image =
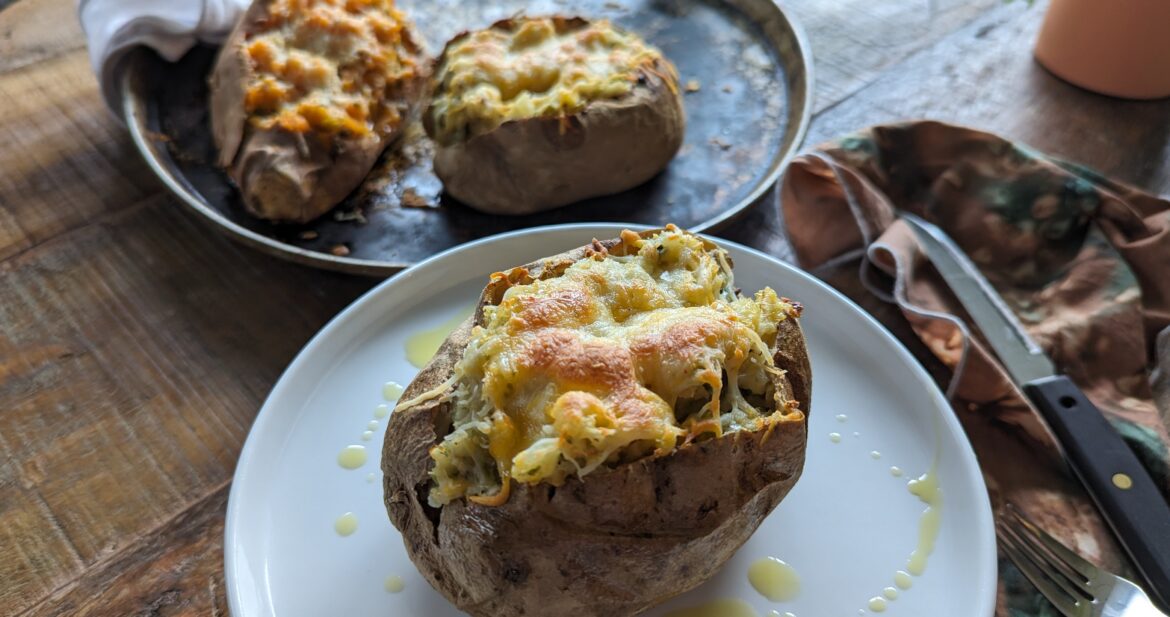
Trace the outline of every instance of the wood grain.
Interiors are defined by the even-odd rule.
[[[155,533],[142,536],[125,550],[90,568],[79,578],[56,590],[27,612],[47,616],[78,616],[115,614],[112,609],[126,607],[126,612],[152,616],[175,615],[206,615],[216,617],[229,615],[222,572],[224,519],[228,487],[226,483],[180,512],[174,519],[166,521]]]
[[[255,410],[287,362],[326,320],[375,281],[324,275],[236,247],[191,220],[168,198],[157,194],[0,262],[0,481],[5,497],[0,508],[0,581],[0,606],[15,613],[37,603],[47,593],[120,558],[142,538],[165,531],[171,519],[221,488],[229,478]]]
[[[817,80],[815,110],[821,111],[847,98],[873,80],[876,76],[915,52],[931,46],[996,5],[1002,0],[885,0],[878,2],[870,0],[789,0],[781,3],[784,9],[792,14],[808,33],[814,57],[814,73]]]
[[[74,50],[39,63],[0,73],[0,104],[5,108],[5,121],[0,124],[0,141],[6,145],[0,152],[0,260],[9,257],[49,239],[162,191],[161,184],[150,176],[120,125],[116,124],[103,105],[84,50]]]
[[[341,308],[376,282],[305,269],[233,245],[185,214],[141,163],[121,128],[102,106],[73,14],[73,0],[21,0],[0,11],[0,100],[7,112],[0,121],[0,380],[0,615],[127,614],[223,615],[222,532],[228,482],[251,421],[275,379],[308,338]],[[1170,188],[1167,142],[1170,107],[1163,103],[1125,103],[1085,93],[1051,77],[1031,61],[1029,49],[1044,6],[981,0],[972,3],[919,1],[791,0],[785,4],[805,26],[813,45],[819,88],[811,142],[878,122],[926,116],[987,127],[1159,192]],[[787,259],[791,256],[772,196],[723,234]],[[893,313],[856,289],[854,296],[880,316]]]
[[[13,2],[5,8],[6,2],[0,2],[0,54],[0,71],[9,71],[30,64],[57,56],[64,52],[83,48],[85,44],[80,23],[76,18],[77,0],[24,0]]]

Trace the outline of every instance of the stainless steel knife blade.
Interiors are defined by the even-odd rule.
[[[1031,338],[999,295],[960,248],[936,226],[912,214],[905,213],[900,217],[912,227],[931,261],[941,274],[1014,380],[1020,385],[1055,373],[1055,368],[1043,351]]]

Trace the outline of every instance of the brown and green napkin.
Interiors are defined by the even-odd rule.
[[[1166,495],[1170,495],[1170,215],[1170,203],[992,134],[933,121],[874,127],[821,146],[791,162],[781,186],[781,206],[799,265],[830,279],[847,269],[871,283],[874,267],[895,279],[889,297],[930,351],[953,371],[952,400],[978,457],[996,509],[1009,500],[1086,557],[1107,568],[1133,576],[1132,568],[1081,486],[1069,473],[1053,440],[990,353],[961,326],[966,315],[919,248],[911,231],[896,218],[899,210],[913,212],[941,226],[967,252],[1062,372],[1070,376],[1106,415],[1149,470]],[[1001,587],[997,615],[1017,617],[1057,615],[1010,563],[1000,559]]]

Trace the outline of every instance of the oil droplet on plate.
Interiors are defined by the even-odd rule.
[[[835,443],[839,443],[841,440],[841,435],[838,433],[834,432],[829,434],[829,438],[831,442]]]
[[[367,430],[362,433],[361,438],[364,441],[370,441],[374,434],[372,430]]]
[[[366,479],[367,483],[373,484],[375,482],[376,478],[376,474],[372,472],[368,474],[367,473]]]
[[[913,582],[911,575],[904,571],[897,571],[894,577],[895,586],[903,590],[911,589]]]
[[[404,391],[404,387],[400,384],[394,381],[389,381],[384,384],[382,392],[383,398],[387,401],[393,401],[398,399]],[[378,415],[378,411],[387,406],[384,405],[380,405],[376,408],[375,417],[385,417],[385,414],[381,415]],[[386,408],[386,413],[388,413],[388,408]]]
[[[665,617],[758,617],[758,614],[751,605],[740,599],[720,599],[689,608],[676,610],[669,613]]]
[[[448,335],[452,332],[472,314],[474,307],[469,307],[459,312],[447,321],[433,328],[421,331],[409,337],[406,342],[406,355],[409,362],[417,368],[423,368],[432,358]]]
[[[370,420],[367,425],[367,429],[371,431],[375,430],[379,428],[379,422],[376,420]]]
[[[334,528],[337,534],[343,537],[351,535],[357,530],[358,524],[358,520],[355,514],[351,512],[346,512],[337,519],[334,524]]]
[[[898,589],[891,587],[887,587],[883,589],[882,595],[888,600],[894,600],[898,597],[899,593]]]
[[[861,434],[857,431],[856,431],[852,433],[852,434],[854,438],[859,438]]]
[[[869,600],[868,605],[869,609],[874,612],[884,612],[887,607],[887,602],[884,598],[880,597],[874,597]]]
[[[892,476],[897,477],[901,477],[903,474],[903,470],[896,466],[892,466],[889,471]]]
[[[788,564],[774,557],[768,557],[754,561],[750,566],[748,572],[748,580],[756,591],[772,602],[781,602],[794,599],[800,592],[800,579],[796,571]]]
[[[882,455],[879,451],[874,450],[870,452],[870,454],[871,458],[876,459],[874,460],[880,459]]]
[[[386,418],[390,414],[390,409],[388,405],[384,404],[380,404],[375,407],[374,417],[378,419]]]
[[[941,524],[942,498],[937,471],[937,458],[927,473],[916,479],[912,480],[908,483],[908,490],[927,506],[920,519],[918,545],[912,553],[907,565],[906,571],[917,576],[922,574],[925,570],[928,559],[934,548]]]
[[[835,416],[835,417],[837,421],[843,423],[847,421],[849,417],[845,414],[839,414]]]
[[[359,445],[349,445],[342,450],[337,457],[337,461],[340,466],[346,469],[352,470],[357,469],[364,465],[367,459],[366,447]]]
[[[405,585],[404,581],[400,576],[394,575],[389,575],[384,582],[384,589],[390,593],[398,593],[404,590]]]

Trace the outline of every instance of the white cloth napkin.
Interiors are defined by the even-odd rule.
[[[152,48],[167,60],[175,61],[199,42],[217,43],[223,40],[250,3],[246,0],[78,0],[78,14],[86,35],[92,67],[100,83],[104,99],[115,116],[121,119],[120,65],[130,50],[140,45]]]

